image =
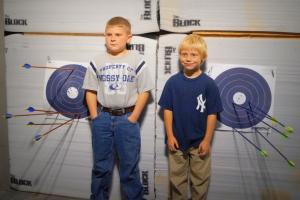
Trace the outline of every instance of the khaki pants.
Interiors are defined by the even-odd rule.
[[[185,153],[179,150],[175,151],[169,151],[169,157],[168,155],[169,163],[169,178],[170,182],[169,191],[169,200],[188,200],[188,178],[190,178],[191,188],[192,200],[199,200],[206,199],[209,182],[210,175],[211,171],[211,158],[210,154],[204,157],[200,157],[197,148],[191,148]]]

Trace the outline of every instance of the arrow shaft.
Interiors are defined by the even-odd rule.
[[[262,114],[255,111],[251,110],[253,109],[250,110],[250,109],[240,105],[233,103],[234,105],[244,109],[247,111],[251,112],[255,114],[259,115]],[[262,112],[266,117],[267,118],[271,120],[273,118],[271,116],[263,112]]]
[[[41,137],[43,137],[50,133],[51,132],[52,132],[57,129],[63,126],[64,125],[65,125],[70,122],[74,120],[75,119],[71,119],[67,121],[52,129],[48,131],[43,134],[41,134]]]
[[[74,118],[80,118],[80,113],[63,112],[52,111],[48,110],[38,109],[34,109],[34,113],[36,111],[40,112],[44,112],[45,113],[31,114],[32,115],[41,115],[45,114],[44,115],[49,113],[52,114],[66,114],[73,115]],[[26,115],[17,115],[20,116],[28,116]]]
[[[273,117],[268,114],[258,107],[254,107],[257,109],[261,112],[263,113],[271,119],[273,119]],[[282,126],[285,127],[285,125],[279,121],[276,120],[277,123]],[[249,104],[251,105],[250,101]]]
[[[60,68],[45,66],[38,66],[30,65],[30,68],[42,69],[46,69],[61,70],[72,70],[75,68]]]
[[[60,125],[64,123],[33,123],[31,124],[26,124],[30,126],[43,125]]]
[[[47,115],[58,114],[58,112],[49,112],[45,113],[41,113],[29,114],[25,114],[13,115],[13,117],[19,117],[28,116],[43,115]]]
[[[289,161],[287,157],[274,145],[259,131],[257,130],[255,131],[268,143],[283,157],[286,161]]]
[[[233,128],[234,131],[232,132],[235,133],[236,132],[241,136],[248,142],[256,148],[257,150],[262,151],[262,149],[255,144],[245,136],[239,131],[237,129]]]

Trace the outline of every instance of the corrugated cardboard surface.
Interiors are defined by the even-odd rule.
[[[89,198],[90,189],[90,176],[92,165],[92,154],[89,122],[86,119],[74,120],[72,124],[63,126],[49,134],[41,140],[37,142],[32,142],[34,136],[36,132],[43,133],[55,127],[43,125],[39,126],[27,126],[27,122],[42,123],[57,123],[66,121],[66,118],[61,116],[40,116],[29,116],[12,118],[8,120],[9,132],[10,164],[10,173],[14,180],[21,180],[30,181],[31,185],[19,185],[13,180],[12,187],[20,190],[63,195],[77,197]],[[7,66],[6,70],[7,84],[7,111],[13,114],[31,114],[24,110],[30,106],[40,109],[51,109],[45,97],[45,84],[47,84],[47,77],[45,73],[52,69],[34,68],[26,69],[20,66],[26,63],[38,66],[46,66],[47,63],[55,61],[68,61],[71,63],[82,63],[87,62],[94,57],[94,55],[104,50],[104,37],[47,36],[27,35],[29,36],[17,35],[11,35],[5,38]],[[153,100],[148,106],[141,123],[142,141],[142,145],[140,165],[141,174],[144,174],[144,185],[149,190],[149,194],[144,197],[148,199],[153,199],[154,191],[153,185],[154,169],[153,165],[154,161],[154,131],[155,105]],[[156,62],[155,58],[157,41],[137,36],[133,38],[132,44],[134,49],[145,55],[146,61],[151,70],[151,76],[155,79],[156,69]],[[115,169],[112,193],[112,198],[120,198],[119,181],[117,169]],[[142,44],[143,48],[136,48]]]
[[[25,2],[22,0],[4,0],[5,28],[6,31],[22,32],[62,32],[85,33],[103,33],[107,21],[114,16],[121,16],[126,18],[132,23],[132,31],[134,34],[138,34],[158,31],[157,12],[157,0],[147,0],[143,1],[135,0],[124,1],[114,0],[107,1],[101,0],[88,0],[90,1],[80,0],[73,1],[67,0],[54,0],[50,1],[28,0]]]

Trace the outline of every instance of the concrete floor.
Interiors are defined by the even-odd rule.
[[[49,195],[34,193],[26,192],[22,192],[14,190],[11,189],[11,190],[0,191],[0,200],[87,200],[85,199],[65,197],[61,196]]]

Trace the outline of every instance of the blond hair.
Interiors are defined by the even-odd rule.
[[[127,30],[128,34],[131,34],[131,26],[130,22],[126,19],[122,17],[118,16],[116,17],[114,17],[109,20],[106,24],[105,30],[110,26],[119,26],[123,27]]]
[[[199,52],[202,57],[202,59],[203,61],[207,59],[207,45],[205,41],[201,36],[194,34],[189,34],[191,35],[187,35],[181,42],[179,46],[179,48],[178,52],[180,53],[182,50],[187,49],[195,49]]]

